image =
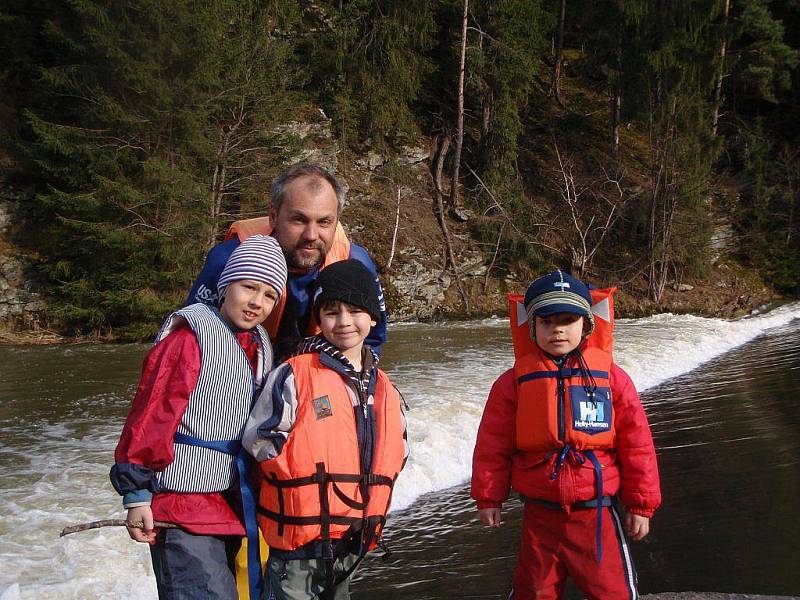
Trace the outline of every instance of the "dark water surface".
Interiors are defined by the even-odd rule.
[[[658,450],[664,504],[652,520],[650,537],[632,546],[642,593],[692,590],[777,595],[800,595],[800,404],[800,321],[796,320],[688,373],[642,394]],[[506,598],[514,568],[521,521],[521,505],[510,500],[503,511],[504,525],[494,530],[479,526],[466,484],[446,491],[426,495],[391,519],[387,538],[393,553],[389,561],[369,557],[354,584],[354,600],[373,600],[398,597],[396,591],[416,600],[455,598]],[[581,598],[573,588],[567,598]]]

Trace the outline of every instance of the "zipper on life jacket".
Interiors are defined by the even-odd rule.
[[[362,427],[360,428],[363,433],[363,438],[359,440],[359,450],[361,470],[361,474],[363,475],[370,471],[369,466],[366,464],[367,460],[367,446],[371,438],[371,423],[369,417],[368,396],[363,379],[359,379],[358,384],[354,386],[361,410]]]
[[[359,547],[359,554],[363,555],[368,544],[366,539],[367,529],[367,516],[369,497],[369,487],[363,482],[363,477],[371,471],[371,465],[367,465],[367,446],[372,438],[371,425],[368,407],[368,395],[363,377],[359,377],[357,388],[357,394],[360,406],[362,410],[363,425],[362,429],[363,433],[363,440],[359,440],[359,459],[362,481],[359,485],[359,489],[364,503],[363,515],[362,516],[363,520],[360,534]],[[370,462],[374,459],[370,454]]]

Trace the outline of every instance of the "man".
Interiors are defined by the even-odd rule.
[[[378,281],[376,266],[364,248],[349,241],[339,223],[339,216],[344,205],[346,191],[342,182],[318,165],[302,163],[291,167],[273,181],[271,189],[272,206],[268,217],[239,221],[231,226],[224,241],[210,250],[203,268],[192,288],[186,304],[201,302],[214,307],[218,301],[217,282],[222,269],[233,250],[245,239],[255,234],[271,234],[282,248],[289,270],[286,292],[264,325],[273,341],[276,363],[292,355],[300,339],[319,331],[311,310],[313,302],[310,292],[321,269],[335,262],[351,258],[363,263],[373,275],[378,284],[381,318],[370,331],[365,342],[379,353],[381,346],[386,340],[386,313],[382,290]]]

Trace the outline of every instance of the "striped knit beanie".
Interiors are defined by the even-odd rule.
[[[283,252],[275,238],[264,235],[253,235],[237,246],[231,254],[218,280],[218,291],[221,303],[223,299],[228,285],[236,280],[254,280],[271,285],[278,293],[279,297],[283,294],[287,279],[287,267]]]
[[[571,313],[584,317],[588,323],[588,327],[584,335],[589,335],[594,327],[594,321],[591,309],[592,300],[588,286],[576,278],[558,269],[533,281],[529,286],[524,297],[524,303],[530,324],[532,335],[535,339],[535,316],[544,317],[558,313]]]

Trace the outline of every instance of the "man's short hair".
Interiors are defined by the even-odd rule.
[[[338,211],[340,214],[344,206],[347,189],[344,183],[324,168],[316,164],[310,163],[299,163],[294,165],[274,179],[271,185],[271,198],[272,208],[278,213],[286,193],[286,188],[295,180],[301,177],[309,177],[323,180],[330,184],[334,190],[338,201]]]

